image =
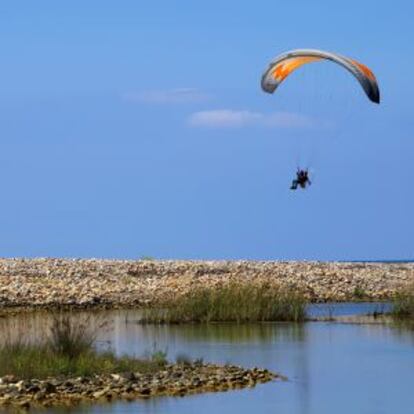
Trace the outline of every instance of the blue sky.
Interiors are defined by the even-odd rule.
[[[180,1],[90,1],[44,2],[3,1],[0,5],[0,48],[3,57],[0,84],[0,173],[1,181],[0,256],[44,256],[130,258],[152,256],[157,258],[276,259],[346,260],[351,259],[401,259],[414,257],[414,195],[412,90],[411,73],[414,65],[412,16],[414,8],[408,1],[381,2],[273,1],[248,2],[212,0],[208,2]],[[310,65],[293,74],[273,96],[262,93],[259,80],[270,59],[284,50],[304,47],[336,51],[364,62],[374,71],[380,84],[382,103],[378,106],[370,103],[350,74],[329,62]],[[289,185],[298,164],[311,167],[314,184],[306,191],[290,192]]]

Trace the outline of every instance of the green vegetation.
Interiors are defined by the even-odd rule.
[[[98,352],[94,346],[96,335],[96,330],[88,328],[88,317],[82,322],[65,315],[59,315],[54,318],[50,331],[49,337],[42,343],[33,344],[20,341],[7,341],[0,346],[0,376],[11,375],[24,379],[33,378],[41,379],[52,376],[88,376],[96,374],[103,374],[129,372],[156,372],[166,364],[165,354],[155,353],[148,359],[144,360],[124,356],[118,358],[112,351]]]
[[[154,363],[159,366],[162,366],[166,364],[167,358],[167,352],[165,351],[154,349],[150,357],[150,360]]]
[[[141,255],[139,260],[144,261],[154,261],[156,260],[155,257],[147,255],[143,255],[142,257]]]
[[[182,323],[237,322],[235,323],[274,321],[290,321],[299,322],[305,319],[305,311],[306,301],[303,295],[296,291],[284,289],[265,283],[245,283],[241,284],[233,282],[219,287],[208,288],[202,287],[194,289],[188,293],[167,303],[164,309],[149,309],[144,314],[141,323]]]
[[[363,299],[367,297],[367,293],[366,292],[362,287],[358,286],[357,285],[354,289],[353,294],[354,298],[359,299]]]
[[[395,318],[409,320],[414,320],[414,285],[413,285],[403,291],[398,292],[395,296],[393,302],[393,311],[392,313]]]
[[[74,359],[93,350],[93,345],[96,339],[97,331],[100,327],[103,327],[104,323],[101,323],[93,329],[91,327],[91,317],[79,318],[75,321],[67,315],[59,315],[54,317],[50,328],[50,332],[47,345],[51,352],[58,355],[64,355],[70,359]]]

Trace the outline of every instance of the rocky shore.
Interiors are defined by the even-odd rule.
[[[49,378],[45,380],[32,379],[28,380],[19,380],[11,375],[0,378],[0,406],[18,407],[27,409],[31,407],[61,405],[72,406],[79,403],[90,402],[90,403],[107,402],[117,399],[131,401],[135,399],[159,396],[182,396],[190,394],[205,392],[215,392],[254,386],[259,383],[264,383],[279,377],[265,369],[244,369],[238,366],[189,363],[183,364],[168,365],[158,372],[153,374],[146,374],[129,372],[120,374],[104,375],[89,377],[67,378]]]
[[[69,306],[92,307],[104,306],[111,307],[145,306],[159,304],[183,294],[197,286],[215,286],[231,281],[265,281],[303,291],[310,301],[341,301],[358,299],[375,300],[389,299],[398,290],[409,284],[414,282],[414,263],[361,263],[315,262],[224,261],[169,261],[147,260],[131,261],[90,259],[86,260],[64,259],[0,259],[0,310],[14,307],[51,307],[65,305]]]

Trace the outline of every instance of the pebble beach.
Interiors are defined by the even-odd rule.
[[[129,372],[120,374],[104,375],[98,375],[91,377],[63,378],[51,378],[44,380],[19,380],[11,376],[0,377],[0,406],[9,406],[22,409],[27,409],[38,406],[45,407],[58,405],[63,406],[71,406],[81,403],[102,403],[121,399],[129,401],[136,399],[145,399],[156,396],[181,396],[198,393],[226,391],[248,387],[253,387],[258,384],[268,382],[279,377],[265,369],[254,368],[246,369],[236,366],[220,366],[212,364],[176,364],[168,365],[157,373],[147,374]]]
[[[221,261],[143,260],[57,259],[46,258],[28,259],[0,259],[0,308],[36,308],[60,306],[99,307],[138,307],[153,306],[175,298],[198,286],[218,286],[227,282],[266,282],[302,291],[310,302],[345,301],[358,299],[373,300],[388,300],[399,290],[414,283],[414,263],[294,262],[264,261]]]

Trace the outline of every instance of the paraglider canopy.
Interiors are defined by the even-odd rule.
[[[364,90],[367,96],[373,103],[380,103],[380,94],[378,84],[374,74],[367,66],[352,59],[335,53],[312,49],[298,49],[283,53],[275,58],[269,65],[262,77],[261,86],[264,91],[269,93],[273,93],[286,77],[296,69],[305,64],[322,60],[330,60],[342,66],[352,73],[358,81]]]

